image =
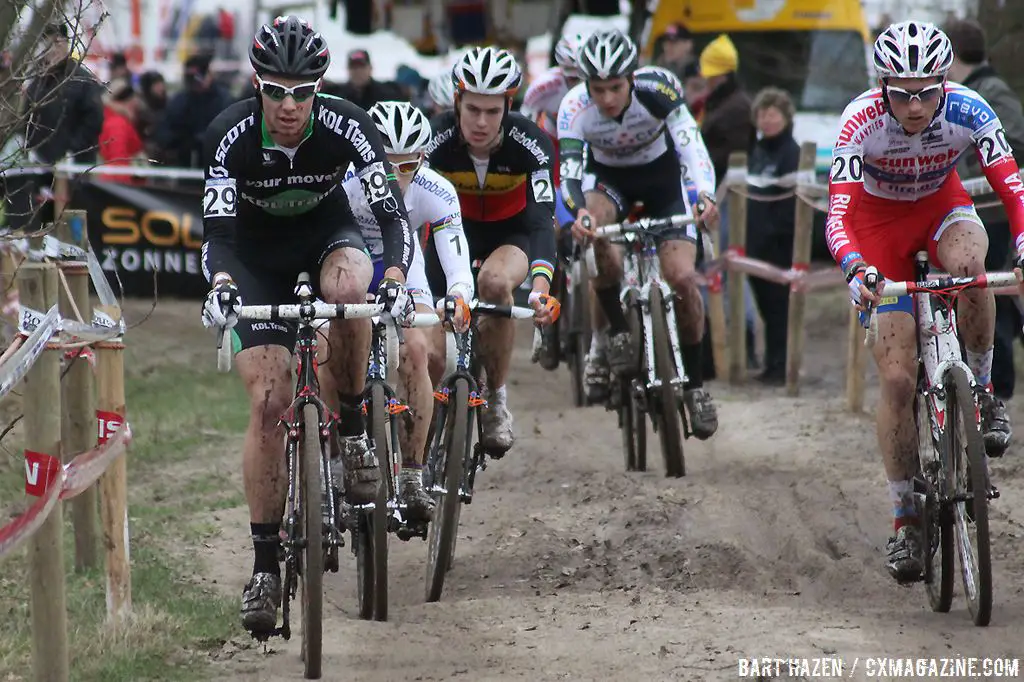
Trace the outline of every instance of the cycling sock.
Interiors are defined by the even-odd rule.
[[[681,344],[681,353],[687,378],[684,384],[684,390],[702,388],[703,384],[703,342],[699,342],[695,344]]]
[[[609,322],[609,327],[608,331],[609,335],[625,332],[629,330],[627,321],[620,302],[620,289],[618,285],[604,288],[595,288],[595,294]]]
[[[600,331],[594,331],[591,336],[591,342],[589,352],[590,355],[597,356],[602,356],[605,354],[607,347],[607,333],[604,329]]]
[[[894,515],[894,531],[898,531],[902,526],[916,524],[917,512],[913,498],[913,483],[910,479],[902,481],[889,481],[888,486],[890,499],[893,503]]]
[[[265,523],[261,524],[250,523],[254,550],[253,575],[260,573],[269,573],[280,576],[279,551],[280,541],[279,537],[280,523]]]
[[[339,437],[356,437],[361,435],[365,432],[365,428],[361,405],[361,396],[356,396],[346,395],[339,392],[339,421],[337,427]]]
[[[991,378],[993,359],[993,347],[989,347],[987,350],[980,353],[974,352],[968,349],[966,352],[967,363],[979,385],[987,387],[991,384]]]

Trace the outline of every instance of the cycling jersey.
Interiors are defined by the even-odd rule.
[[[699,191],[713,195],[716,189],[713,167],[697,125],[686,106],[678,79],[661,68],[647,67],[633,72],[633,90],[629,104],[620,117],[615,119],[605,117],[590,96],[585,82],[574,87],[563,100],[558,113],[558,138],[561,157],[561,186],[568,207],[574,216],[585,206],[582,185],[584,170],[584,145],[588,146],[591,162],[587,168],[595,173],[600,184],[602,168],[621,169],[620,175],[627,178],[627,168],[638,185],[659,178],[639,171],[638,167],[655,164],[660,172],[666,168],[674,150],[673,164],[680,169],[682,179],[691,178]]]
[[[519,114],[509,113],[504,121],[500,141],[486,160],[472,157],[461,135],[455,111],[441,113],[432,122],[434,136],[427,150],[427,159],[431,168],[447,178],[455,187],[460,201],[471,256],[480,244],[504,243],[505,234],[528,235],[525,239],[507,242],[522,248],[531,262],[531,277],[541,276],[551,280],[555,261],[554,218],[555,191],[552,175],[553,144],[536,124]]]
[[[204,140],[205,186],[203,201],[203,225],[202,268],[208,280],[218,271],[231,273],[239,267],[239,254],[258,249],[265,252],[260,259],[272,269],[275,258],[288,256],[281,250],[298,251],[297,244],[311,237],[311,225],[355,226],[345,193],[338,188],[349,163],[353,164],[384,240],[383,252],[386,265],[407,271],[413,255],[412,232],[395,177],[390,171],[380,135],[366,112],[347,101],[321,94],[315,98],[304,138],[295,149],[277,146],[265,127],[258,100],[254,97],[234,104],[219,114],[207,129]]]
[[[961,218],[980,223],[955,171],[956,161],[968,146],[974,146],[985,175],[1007,210],[1018,253],[1024,248],[1024,186],[1000,121],[987,102],[975,92],[959,84],[947,83],[941,109],[931,124],[920,134],[911,135],[889,114],[880,88],[872,89],[857,97],[845,110],[831,165],[826,238],[831,254],[845,271],[848,265],[868,256],[853,232],[861,233],[859,226],[862,222],[876,238],[882,239],[879,226],[887,225],[890,230],[931,232],[932,242],[937,241],[936,227],[951,224],[944,219],[955,209],[963,209]],[[881,219],[894,211],[907,214],[907,219],[921,223],[895,223]],[[902,210],[901,202],[915,202],[926,210]],[[884,258],[881,248],[871,249]]]
[[[557,138],[557,127],[556,123],[560,103],[570,89],[569,85],[561,67],[556,66],[550,69],[530,83],[525,93],[520,113],[535,121],[552,138]]]
[[[446,292],[459,291],[467,301],[473,297],[474,286],[468,251],[457,194],[450,182],[430,168],[423,167],[418,170],[403,197],[410,220],[415,229],[422,229],[433,238],[433,245],[443,268],[447,285]],[[365,197],[358,177],[351,168],[346,176],[343,186],[362,231],[363,238],[375,264],[383,260],[383,243],[379,226]],[[408,275],[408,288],[416,294],[426,294],[417,302],[425,302],[431,294],[425,275],[421,250],[417,240],[413,262]]]

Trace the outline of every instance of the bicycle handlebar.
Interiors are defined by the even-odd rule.
[[[886,297],[899,297],[917,293],[940,294],[960,291],[973,288],[997,288],[1016,285],[1017,281],[1013,272],[987,273],[972,277],[960,277],[946,276],[933,280],[928,280],[920,282],[906,281],[895,282],[883,280],[875,267],[871,266],[865,272],[865,287],[874,294],[881,283],[881,294]],[[877,340],[877,317],[875,307],[868,305],[865,344],[869,348],[873,347]]]
[[[469,305],[474,315],[478,314],[493,317],[505,317],[515,319],[528,319],[534,317],[535,311],[531,308],[513,305],[512,306],[491,304],[476,300],[472,300]]]
[[[630,233],[636,233],[681,227],[697,223],[700,219],[689,215],[679,214],[661,218],[641,218],[636,221],[626,221],[599,227],[595,230],[597,237],[607,237]]]

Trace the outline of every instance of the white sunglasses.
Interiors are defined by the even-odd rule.
[[[916,100],[923,104],[931,103],[937,101],[943,92],[944,87],[944,83],[938,83],[921,89],[916,91],[911,91],[898,87],[887,85],[886,90],[889,97],[890,101],[902,104],[908,104]]]

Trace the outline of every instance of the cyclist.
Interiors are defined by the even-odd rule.
[[[242,625],[255,634],[273,630],[281,597],[278,536],[287,488],[280,418],[291,402],[291,354],[296,341],[296,326],[289,323],[237,321],[240,304],[272,304],[290,300],[299,271],[316,272],[322,298],[333,303],[364,303],[373,268],[339,180],[352,162],[381,230],[386,270],[377,296],[395,315],[406,316],[409,305],[404,282],[413,252],[412,234],[396,180],[390,175],[380,135],[367,113],[347,101],[317,95],[331,58],[324,38],[302,19],[287,15],[259,28],[248,50],[258,96],[231,105],[211,122],[204,139],[205,176],[202,268],[212,287],[203,308],[203,322],[208,327],[231,328],[237,368],[249,395],[251,415],[243,447],[243,474],[254,547],[253,574],[242,595]],[[336,353],[329,367],[342,394],[343,444],[348,491],[356,502],[372,500],[379,477],[376,460],[367,444],[357,396],[362,393],[369,352],[369,321],[347,320],[331,326],[331,343]]]
[[[454,108],[454,87],[452,79],[451,71],[443,71],[429,80],[428,87],[428,94],[433,106],[430,114],[437,115]]]
[[[887,568],[898,581],[918,580],[921,574],[919,518],[912,499],[912,480],[917,470],[917,435],[913,411],[917,369],[916,329],[911,296],[889,299],[867,292],[862,279],[868,263],[893,282],[915,278],[914,253],[927,249],[932,262],[959,276],[982,275],[988,243],[986,232],[955,170],[956,159],[969,147],[976,147],[985,175],[1007,209],[1018,253],[1024,248],[1024,187],[1000,122],[985,100],[968,88],[945,81],[954,56],[947,36],[932,24],[910,21],[889,25],[875,41],[873,59],[880,86],[857,97],[844,112],[831,166],[826,238],[829,249],[848,279],[852,301],[859,308],[869,301],[877,305],[878,341],[873,351],[880,379],[877,431],[894,511],[894,536],[887,545]],[[978,395],[986,450],[991,457],[1002,453],[1012,433],[1005,409],[991,394],[991,370],[994,324],[994,298],[990,290],[970,289],[960,297],[959,318],[968,364],[981,388]]]
[[[571,235],[568,229],[574,218],[566,207],[562,197],[558,173],[559,169],[557,153],[557,133],[556,124],[559,105],[566,93],[580,81],[576,58],[577,49],[583,42],[583,36],[576,34],[562,36],[555,45],[554,56],[557,65],[551,68],[541,76],[530,83],[526,90],[520,110],[521,114],[530,118],[546,132],[555,146],[555,157],[553,161],[553,172],[556,184],[555,205],[556,228],[560,228],[558,243],[558,249],[564,259],[570,251]],[[534,360],[540,362],[545,369],[553,370],[557,368],[557,354],[552,352],[551,345],[558,342],[553,328],[543,330],[541,346],[535,348]]]
[[[462,332],[469,324],[468,302],[473,297],[474,285],[458,199],[454,186],[436,172],[423,166],[424,152],[431,136],[430,122],[420,110],[407,102],[385,101],[374,105],[368,112],[383,139],[389,162],[398,180],[411,224],[426,230],[433,236],[433,245],[444,271],[448,296],[457,312],[453,325]],[[427,521],[432,507],[432,499],[422,488],[421,471],[432,407],[432,385],[428,369],[428,358],[430,347],[444,349],[444,342],[431,341],[423,329],[406,329],[400,353],[399,373],[401,384],[398,388],[410,408],[400,422],[399,436],[403,461],[399,481],[410,520]],[[343,185],[374,263],[374,281],[368,290],[375,291],[384,270],[382,234],[357,177],[350,171]],[[426,279],[422,253],[417,240],[406,286],[419,311],[433,311],[433,298]],[[326,372],[320,386],[326,396],[333,395],[326,387],[331,378]],[[326,343],[318,347],[325,357],[331,352]]]
[[[617,29],[592,34],[578,52],[579,67],[586,80],[567,94],[560,107],[558,125],[563,194],[576,219],[571,231],[580,242],[594,237],[594,231],[583,226],[583,217],[592,216],[591,228],[624,220],[635,202],[643,202],[647,215],[658,217],[689,213],[691,208],[684,185],[688,176],[695,182],[706,209],[701,217],[709,224],[718,219],[714,201],[715,183],[711,162],[697,126],[686,107],[677,79],[657,68],[638,70],[637,46]],[[675,293],[682,355],[688,379],[684,387],[684,400],[694,435],[703,440],[712,437],[718,426],[717,411],[702,382],[703,303],[695,278],[698,232],[695,224],[663,234],[658,250],[662,276]],[[605,238],[596,240],[594,247],[599,276],[593,281],[596,296],[609,324],[606,354],[612,372],[628,369],[631,355],[628,325],[620,303],[621,255]],[[599,359],[605,349],[596,346],[588,356],[587,378],[591,382],[600,381]],[[596,176],[596,188],[583,195],[584,143],[590,149],[585,169]]]
[[[514,290],[529,276],[533,287],[528,300],[536,312],[535,323],[544,326],[558,318],[559,304],[549,293],[555,255],[553,220],[555,195],[552,174],[553,144],[531,120],[510,111],[511,101],[522,80],[521,70],[509,51],[494,47],[476,48],[467,51],[454,66],[455,109],[433,119],[434,137],[426,153],[430,166],[451,181],[459,194],[471,261],[483,261],[476,279],[479,299],[494,304],[512,304]],[[512,416],[507,406],[505,383],[511,358],[514,327],[511,319],[492,318],[481,323],[479,355],[486,374],[486,405],[481,412],[482,446],[493,457],[502,457],[514,442]],[[432,288],[438,275],[432,261],[427,264]]]

